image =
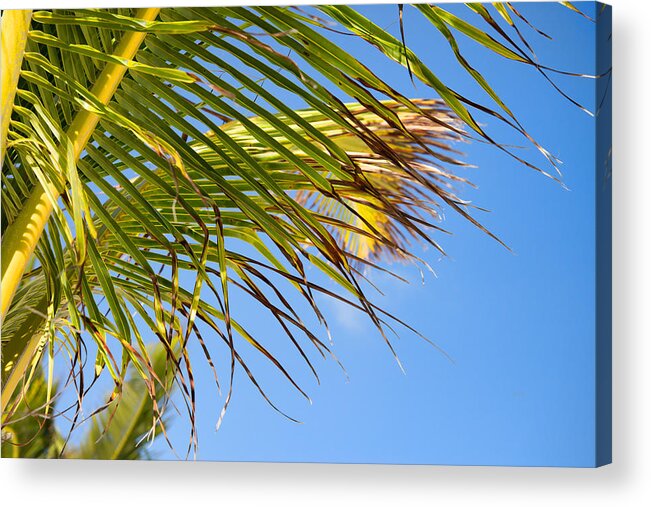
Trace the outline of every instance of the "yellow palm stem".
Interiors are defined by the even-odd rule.
[[[1,286],[1,314],[4,318],[27,265],[42,234],[53,208],[54,204],[43,186],[37,184],[15,221],[8,227],[2,239]],[[74,147],[74,159],[77,160],[88,142],[99,120],[98,115],[82,109],[76,116],[67,133]],[[117,64],[107,64],[92,89],[92,93],[104,104],[108,104],[121,82],[128,67]],[[133,58],[146,36],[146,32],[129,32],[124,35],[114,54],[129,60]],[[150,21],[156,18],[160,10],[159,8],[138,9],[135,17]],[[48,192],[55,196],[59,196],[59,190],[52,186]],[[3,30],[3,62],[4,60],[4,28]]]
[[[4,154],[8,129],[25,48],[27,40],[27,36],[32,14],[32,10],[5,10],[2,15],[1,26],[1,56],[0,67],[1,91],[0,95],[1,105],[1,120],[0,137],[1,141],[0,154],[0,160],[4,158]]]
[[[2,420],[3,424],[8,415],[5,411],[14,392],[19,383],[24,379],[25,374],[34,360],[38,351],[42,336],[40,332],[30,337],[29,340],[25,345],[21,353],[7,378],[3,383],[2,387],[1,400]]]

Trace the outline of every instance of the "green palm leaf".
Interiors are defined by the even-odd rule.
[[[47,391],[47,383],[43,371],[39,369],[20,401],[10,421],[3,426],[2,457],[98,459],[130,460],[137,459],[152,459],[148,444],[155,439],[165,438],[165,429],[170,416],[165,411],[174,409],[170,402],[170,396],[174,391],[173,375],[167,368],[167,351],[159,345],[150,350],[153,368],[160,382],[155,386],[146,386],[132,368],[120,394],[107,402],[105,406],[93,416],[89,416],[83,427],[85,432],[73,446],[56,426],[53,414],[57,414],[58,394],[54,394],[54,400],[50,400]]]

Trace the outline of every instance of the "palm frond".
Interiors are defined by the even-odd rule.
[[[170,398],[174,392],[174,371],[168,367],[168,351],[160,345],[150,350],[152,368],[158,379],[154,387],[144,384],[142,378],[133,368],[119,395],[110,399],[105,407],[93,417],[79,444],[65,449],[63,457],[81,459],[128,460],[141,459],[151,459],[149,444],[157,438],[167,438],[165,434],[170,418],[169,411],[175,410]],[[174,349],[178,357],[178,346]]]
[[[3,458],[11,457],[16,458],[49,458],[56,457],[63,445],[63,439],[55,427],[54,420],[48,412],[48,385],[44,374],[40,368],[30,383],[29,388],[21,398],[15,410],[12,418],[3,424],[1,449],[0,453]]]
[[[485,32],[438,6],[414,6],[444,37],[460,65],[488,97],[481,104],[451,89],[401,40],[347,6],[319,6],[309,15],[297,8],[257,7],[56,10],[32,12],[20,73],[13,100],[2,160],[3,421],[14,413],[21,400],[5,408],[16,387],[25,392],[29,375],[44,353],[53,363],[56,350],[68,354],[81,405],[88,383],[83,381],[87,356],[94,353],[93,376],[110,375],[116,396],[126,389],[128,365],[132,366],[155,400],[158,375],[148,344],[155,338],[164,347],[191,420],[195,414],[193,370],[187,344],[194,339],[213,368],[217,341],[225,346],[229,374],[228,405],[238,364],[266,397],[241,349],[250,346],[269,360],[283,377],[307,396],[269,346],[274,336],[253,336],[232,304],[233,292],[246,295],[271,314],[315,376],[311,354],[332,355],[331,347],[311,329],[299,301],[328,329],[316,293],[340,299],[368,316],[393,351],[387,334],[398,319],[366,297],[360,265],[381,268],[382,259],[417,259],[408,244],[415,239],[441,249],[440,210],[451,209],[488,233],[473,216],[470,204],[459,196],[468,183],[454,143],[474,139],[490,143],[528,167],[550,175],[536,160],[526,160],[498,142],[475,118],[479,113],[507,125],[537,148],[552,169],[557,162],[532,136],[460,50],[455,31],[509,60],[532,67],[557,88],[549,74],[557,71],[536,63],[524,38],[519,45],[482,4],[467,4],[491,28]],[[349,53],[328,36],[332,23],[376,48],[430,88],[437,99],[412,100],[391,87],[357,55]],[[511,27],[527,20],[507,3],[492,8]],[[179,341],[182,353],[175,354],[171,344]],[[202,330],[210,330],[210,341],[204,340]]]
[[[129,377],[118,396],[112,396],[106,404],[89,417],[83,433],[76,444],[71,445],[55,424],[59,395],[55,386],[53,395],[48,394],[48,387],[44,371],[39,368],[27,390],[21,398],[11,418],[4,423],[2,438],[2,457],[97,459],[115,459],[120,460],[151,459],[152,455],[148,448],[152,440],[163,438],[169,417],[165,410],[174,410],[170,398],[174,392],[173,373],[167,369],[167,351],[160,345],[150,350],[154,370],[159,381],[152,393],[131,367]]]

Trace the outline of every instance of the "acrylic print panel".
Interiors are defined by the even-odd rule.
[[[610,462],[610,260],[611,116],[610,7],[594,2],[531,3],[224,7],[10,11],[2,12],[2,456],[7,458],[134,459],[594,467]]]

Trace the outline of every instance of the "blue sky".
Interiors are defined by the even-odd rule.
[[[234,396],[219,432],[214,431],[224,398],[216,395],[208,369],[197,360],[199,460],[590,466],[594,461],[594,349],[595,319],[594,204],[595,186],[594,119],[567,102],[532,69],[497,57],[458,36],[464,52],[541,144],[563,160],[564,181],[569,190],[514,161],[490,146],[474,143],[461,145],[466,160],[479,167],[464,172],[480,188],[464,190],[461,196],[491,210],[476,217],[510,246],[510,251],[449,211],[443,225],[455,234],[440,239],[449,256],[445,258],[431,249],[418,251],[435,269],[437,277],[426,273],[424,285],[415,266],[391,265],[391,269],[412,281],[407,285],[376,273],[372,278],[386,293],[375,300],[441,346],[453,361],[405,329],[394,345],[407,373],[403,374],[373,325],[345,307],[323,299],[331,326],[335,353],[347,369],[348,380],[334,361],[316,362],[322,382],[318,385],[275,329],[272,318],[246,299],[235,297],[232,308],[249,323],[250,331],[269,336],[264,343],[280,356],[313,400],[310,405],[257,354],[244,354],[273,401],[302,424],[294,424],[274,411],[239,370],[236,375]],[[517,8],[537,26],[555,38],[551,42],[524,28],[541,62],[552,67],[591,74],[595,72],[595,27],[591,22],[555,3],[517,4]],[[444,39],[413,8],[405,7],[406,42],[444,82],[465,95],[486,101],[485,95],[460,68]],[[406,70],[388,61],[370,46],[362,46],[349,39],[337,39],[397,89],[412,97],[435,97],[433,90],[411,83]],[[556,81],[579,102],[594,110],[594,80],[556,77]],[[397,6],[360,6],[362,13],[397,35]],[[490,133],[503,143],[525,144],[524,140],[488,117],[478,116]],[[172,422],[171,435],[182,453],[188,429],[181,417]],[[445,6],[474,24],[482,21],[464,6]],[[173,459],[173,454],[158,442],[159,458]],[[530,146],[523,154],[542,163]],[[581,4],[590,13],[592,4]]]

